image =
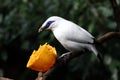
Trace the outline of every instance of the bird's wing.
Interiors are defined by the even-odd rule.
[[[88,32],[82,28],[77,25],[73,23],[71,24],[73,25],[68,25],[69,29],[68,28],[67,35],[66,36],[68,40],[75,41],[81,43],[87,43],[92,44],[94,41],[94,37]]]

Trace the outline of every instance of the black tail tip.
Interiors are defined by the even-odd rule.
[[[100,62],[103,63],[104,62],[103,59],[102,55],[100,54],[97,55],[97,56]]]

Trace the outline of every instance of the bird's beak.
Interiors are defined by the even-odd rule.
[[[40,27],[38,31],[39,32],[43,31],[44,28],[42,27]]]

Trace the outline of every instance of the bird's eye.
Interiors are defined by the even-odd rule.
[[[47,28],[55,21],[48,21],[45,26],[45,28]]]

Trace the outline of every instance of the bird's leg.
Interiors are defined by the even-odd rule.
[[[63,54],[58,58],[58,61],[60,61],[64,63],[66,63],[70,57],[70,56],[72,52],[68,52]]]
[[[69,52],[62,54],[59,58],[67,56],[71,54],[73,52]]]
[[[70,60],[72,59],[70,58],[74,58],[72,57],[80,55],[80,52],[74,52],[70,51],[72,52],[68,52],[61,55],[58,59],[58,61],[61,60],[66,63],[67,62]]]

